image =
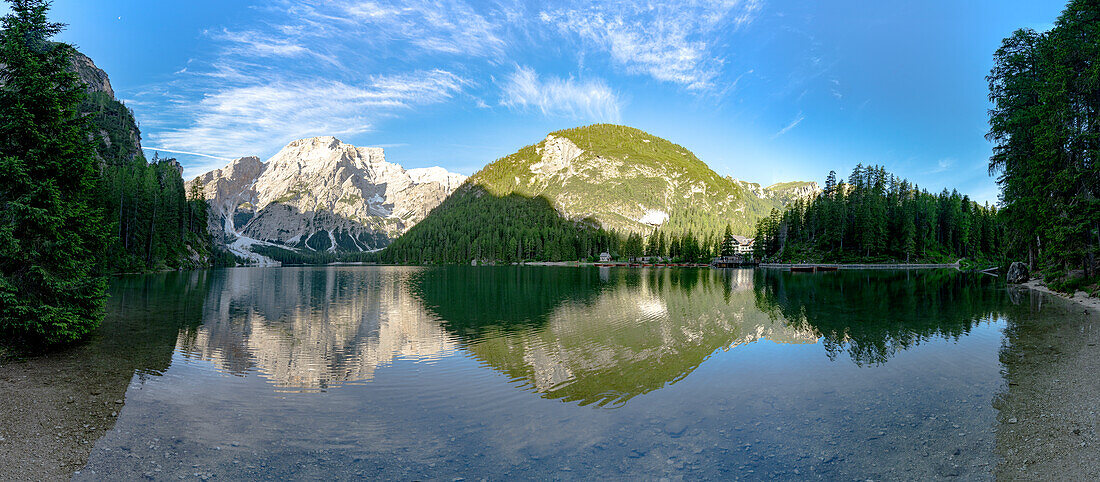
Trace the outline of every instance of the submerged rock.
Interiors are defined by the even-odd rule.
[[[1007,282],[1013,284],[1026,283],[1030,278],[1028,268],[1023,262],[1013,262],[1010,266],[1007,275]]]

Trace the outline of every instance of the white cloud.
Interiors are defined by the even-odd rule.
[[[336,58],[331,55],[323,54],[315,51],[290,38],[279,38],[265,33],[254,31],[243,31],[237,32],[224,30],[214,37],[230,43],[226,50],[226,54],[256,57],[273,57],[280,58],[309,56],[334,65],[338,65]]]
[[[223,161],[229,161],[232,159],[223,157],[201,153],[177,150],[160,147],[152,147],[146,146],[141,149],[148,151],[161,151],[170,153],[179,154],[202,157]]]
[[[945,158],[938,161],[936,167],[929,172],[935,174],[941,173],[947,171],[952,167],[954,163],[954,159],[950,158]]]
[[[792,130],[800,124],[805,118],[802,112],[799,112],[796,116],[794,120],[786,126],[774,134],[772,137],[773,140],[787,133]]]
[[[711,88],[721,72],[724,61],[713,52],[715,35],[750,25],[763,4],[758,0],[702,1],[682,2],[617,2],[584,4],[582,8],[547,10],[540,12],[539,17],[542,22],[555,26],[564,33],[573,34],[587,44],[607,52],[615,63],[625,67],[629,73],[647,74],[658,80],[678,84],[692,90],[699,90]]]
[[[552,77],[541,79],[535,71],[528,67],[517,67],[516,71],[507,78],[502,88],[501,104],[518,110],[537,109],[545,115],[615,122],[619,120],[621,103],[617,95],[601,80],[578,81],[572,78],[564,79]]]
[[[321,80],[292,81],[286,80],[228,88],[205,97],[196,104],[187,108],[190,121],[185,127],[160,131],[151,136],[154,142],[174,150],[208,152],[221,157],[234,157],[271,152],[293,139],[318,135],[351,135],[368,131],[377,119],[414,106],[437,103],[448,99],[462,88],[466,80],[442,69],[402,75],[370,77],[360,84]]]
[[[600,62],[696,91],[704,90],[719,96],[737,85],[736,78],[719,86],[718,80],[728,70],[719,52],[729,33],[750,24],[760,11],[761,0],[655,0],[643,2],[588,2],[565,0],[538,16],[539,4],[515,0],[470,1],[454,0],[272,0],[255,7],[255,19],[206,32],[211,54],[182,67],[173,79],[140,96],[149,141],[166,149],[230,158],[246,155],[267,155],[295,138],[313,135],[353,135],[375,129],[383,118],[397,116],[415,107],[458,99],[484,110],[495,103],[519,111],[535,111],[551,116],[618,122],[624,101],[601,77],[587,73]],[[555,46],[550,41],[586,60],[575,77],[540,76],[530,67],[518,67],[509,74],[509,56],[529,55],[529,48],[553,56]]]
[[[419,0],[393,1],[346,0],[342,1],[310,1],[313,8],[308,11],[310,19],[323,24],[331,24],[333,33],[343,36],[353,32],[357,35],[377,36],[386,41],[405,41],[426,50],[444,53],[478,56],[495,56],[502,53],[506,43],[499,35],[500,24],[485,15],[491,14],[503,16],[507,13],[496,9],[484,15],[461,0],[439,0],[435,1]]]

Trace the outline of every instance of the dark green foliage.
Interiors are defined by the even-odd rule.
[[[309,237],[306,241],[306,247],[315,251],[327,251],[332,245],[332,243],[327,230],[319,230]]]
[[[174,159],[161,159],[155,154],[152,162],[147,162],[142,155],[130,160],[114,158],[102,166],[98,203],[103,207],[113,231],[112,243],[103,259],[104,269],[109,272],[135,272],[205,266],[209,264],[213,255],[212,242],[207,230],[207,203],[199,189],[186,193],[178,165]]]
[[[878,261],[911,262],[915,261],[952,262],[960,258],[985,260],[1002,258],[1003,254],[1003,228],[996,208],[980,205],[953,191],[934,195],[888,173],[882,167],[858,165],[847,182],[836,182],[834,173],[830,173],[825,189],[816,199],[795,201],[783,212],[776,211],[758,222],[755,246],[755,256],[766,260],[829,262],[855,262]]]
[[[558,261],[594,260],[605,251],[621,261],[648,255],[684,262],[708,261],[718,254],[731,233],[750,233],[754,220],[766,213],[765,207],[778,206],[810,183],[787,183],[769,188],[775,194],[764,199],[750,195],[743,184],[718,175],[686,149],[666,140],[626,126],[600,124],[553,132],[553,136],[566,138],[584,151],[570,165],[580,171],[559,181],[531,175],[541,161],[545,142],[525,147],[486,166],[420,223],[382,252],[382,262],[423,264],[483,262]],[[616,212],[616,206],[660,206],[668,211],[669,219],[656,229]],[[587,214],[582,221],[561,212],[571,210]],[[616,168],[632,175],[608,176]],[[681,191],[670,191],[671,179]]]
[[[782,319],[792,326],[819,336],[829,356],[833,358],[846,351],[853,361],[861,365],[874,365],[884,363],[895,354],[933,338],[957,339],[1005,306],[1007,296],[1004,290],[991,289],[996,278],[947,270],[895,271],[891,270],[849,271],[814,275],[764,269],[753,273],[757,308],[776,319]]]
[[[515,194],[498,197],[477,186],[465,184],[439,206],[423,221],[412,228],[381,252],[381,261],[389,263],[416,264],[464,263],[474,260],[489,262],[515,262],[527,260],[548,261],[573,260],[594,258],[604,251],[619,255],[619,241],[616,235],[593,226],[594,223],[575,222],[563,219],[544,198],[530,198]]]
[[[1085,278],[1096,275],[1096,256],[1100,244],[1100,136],[1100,3],[1094,0],[1074,0],[1069,3],[1052,30],[1042,33],[1023,28],[1004,40],[994,56],[994,67],[988,77],[991,103],[989,140],[994,143],[994,153],[989,162],[990,173],[999,173],[998,181],[1003,191],[1004,211],[1011,247],[1017,252],[1026,254],[1033,268],[1041,262],[1050,270],[1083,269]]]
[[[527,261],[596,261],[602,252],[607,252],[617,259],[628,259],[645,255],[669,257],[676,261],[691,262],[707,262],[716,255],[721,243],[716,235],[700,241],[690,230],[679,237],[655,231],[648,239],[636,233],[624,234],[602,229],[595,220],[575,221],[565,219],[542,197],[531,198],[516,194],[496,197],[480,187],[469,183],[461,187],[438,207],[423,221],[412,228],[380,253],[380,262],[402,264],[493,263],[509,263]],[[665,248],[665,238],[674,240]]]
[[[113,239],[103,258],[102,269],[109,272],[133,272],[203,266],[210,263],[213,249],[206,222],[206,202],[199,191],[186,193],[179,164],[174,159],[155,156],[149,163],[139,148],[140,133],[132,112],[121,103],[103,92],[91,92],[81,106],[94,128],[100,174],[95,203],[101,207],[112,230]]]
[[[497,197],[515,194],[530,198],[543,197],[556,206],[574,214],[587,213],[605,229],[624,233],[635,232],[648,236],[651,227],[617,213],[615,207],[660,206],[670,217],[658,228],[669,236],[682,237],[691,231],[703,245],[721,244],[720,236],[729,225],[736,234],[751,234],[756,220],[788,200],[790,191],[808,185],[800,182],[785,183],[767,188],[775,195],[760,198],[747,191],[745,185],[717,174],[685,147],[632,127],[609,124],[596,124],[552,132],[552,136],[566,138],[585,152],[571,164],[580,171],[563,179],[544,182],[532,175],[532,167],[542,160],[543,143],[526,146],[515,153],[491,163],[469,179]],[[592,162],[597,157],[615,162]],[[606,177],[617,172],[629,174]]]
[[[66,70],[70,48],[51,43],[48,39],[61,31],[61,25],[47,22],[48,3],[42,0],[11,0],[12,13],[4,17],[0,40],[0,60],[5,65],[0,74],[0,187],[0,336],[30,344],[60,344],[78,340],[97,326],[103,315],[106,280],[95,273],[95,260],[107,244],[108,235],[100,210],[91,202],[98,179],[89,125],[77,110],[85,94],[75,75]]]

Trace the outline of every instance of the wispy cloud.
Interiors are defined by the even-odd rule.
[[[535,111],[547,116],[619,122],[625,101],[602,77],[589,72],[608,67],[674,84],[693,92],[706,91],[719,98],[737,85],[740,76],[719,82],[729,72],[722,52],[729,33],[750,25],[761,11],[762,0],[654,0],[630,2],[564,0],[549,8],[520,0],[477,2],[466,0],[271,0],[256,7],[255,19],[206,31],[210,55],[186,63],[169,81],[145,90],[134,102],[151,115],[144,119],[148,140],[166,152],[209,153],[205,159],[217,160],[248,155],[268,155],[295,138],[317,135],[352,136],[377,129],[384,119],[406,114],[416,107],[448,102],[467,102],[478,110],[502,106],[518,112]],[[507,60],[548,52],[546,41],[560,44],[581,59],[577,67],[548,71],[537,55],[532,62],[540,71]],[[209,163],[184,158],[188,166]]]
[[[220,156],[233,157],[269,152],[293,139],[318,135],[350,135],[369,131],[376,120],[414,106],[442,102],[461,89],[467,80],[447,71],[434,70],[393,76],[373,76],[358,84],[321,80],[293,81],[283,80],[231,88],[209,95],[188,109],[191,120],[185,127],[158,132],[151,138],[157,143],[180,151],[213,152]]]
[[[255,31],[234,31],[224,30],[220,33],[211,35],[227,42],[226,53],[236,55],[256,57],[275,57],[279,58],[294,57],[311,57],[338,66],[338,60],[333,56],[314,51],[301,43],[290,38],[282,38],[266,33]]]
[[[461,0],[428,1],[424,0],[386,1],[356,0],[330,1],[308,1],[309,9],[299,9],[316,26],[325,26],[321,30],[330,30],[339,35],[355,34],[376,36],[384,41],[404,41],[422,49],[444,53],[489,56],[502,54],[506,43],[499,35],[500,23],[489,18]],[[507,12],[497,9],[492,11],[494,17],[503,16]]]
[[[712,52],[716,33],[742,28],[752,22],[763,4],[757,0],[727,0],[723,1],[655,2],[585,2],[582,8],[547,9],[539,13],[539,18],[546,24],[556,26],[562,32],[573,34],[588,45],[607,52],[616,64],[624,66],[629,73],[647,74],[658,80],[678,84],[693,90],[709,89],[721,72],[724,61]]]
[[[187,155],[208,158],[227,162],[233,160],[229,158],[211,155],[202,153],[170,149],[159,147],[153,147],[145,146],[141,148],[146,151],[155,151],[159,152],[161,151],[170,153]]]
[[[840,89],[841,87],[840,81],[836,79],[830,79],[830,92],[832,96],[838,100],[843,100],[843,94]]]
[[[771,139],[775,139],[787,133],[792,130],[800,124],[806,118],[801,111],[796,116],[794,120],[773,135]]]
[[[954,163],[954,159],[950,158],[945,158],[938,161],[936,167],[928,172],[935,174],[945,172],[951,168]]]
[[[528,67],[519,67],[506,80],[502,88],[501,105],[520,110],[535,109],[546,115],[614,122],[620,119],[621,102],[616,93],[601,80],[578,81],[572,78],[564,79],[552,77],[541,79],[535,71]]]

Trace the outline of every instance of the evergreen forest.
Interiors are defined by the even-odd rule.
[[[1008,248],[1035,268],[1043,269],[1049,279],[1057,280],[1074,271],[1081,272],[1074,283],[1084,286],[1097,278],[1097,254],[1100,248],[1100,78],[1100,3],[1093,0],[1071,0],[1050,31],[1038,32],[1032,29],[1020,29],[1004,40],[994,55],[994,66],[989,75],[990,127],[987,137],[995,146],[988,168],[1002,188],[1004,223]]]
[[[63,345],[80,339],[96,328],[103,316],[107,277],[110,273],[207,266],[216,258],[206,226],[207,204],[199,194],[186,195],[177,161],[157,158],[148,163],[140,150],[140,134],[131,111],[105,92],[97,91],[80,80],[78,52],[68,45],[51,41],[65,26],[48,21],[49,2],[42,0],[10,0],[11,12],[3,17],[0,29],[0,194],[0,332],[7,344],[25,346]]]
[[[1004,256],[1004,231],[997,208],[979,204],[954,191],[933,194],[889,173],[882,166],[856,166],[847,181],[837,181],[835,172],[830,172],[821,194],[813,198],[795,201],[783,211],[776,211],[758,221],[754,246],[755,258],[770,261],[795,262],[954,262],[961,258],[983,261],[1001,260]]]

